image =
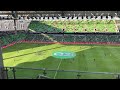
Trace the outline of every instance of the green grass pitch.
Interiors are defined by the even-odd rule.
[[[120,71],[120,47],[118,46],[110,46],[88,45],[71,45],[53,44],[48,45],[42,44],[30,44],[20,43],[22,44],[17,44],[15,45],[2,50],[3,51],[4,65],[7,66],[23,67],[36,68],[58,69],[61,70],[77,70],[81,71],[100,72],[108,72],[119,73]],[[52,77],[50,78],[65,79],[73,79],[77,78],[77,73],[67,72],[57,72],[47,71],[47,76]],[[53,57],[52,58],[52,53],[56,51],[71,51],[76,53],[76,58],[75,56],[74,60],[60,60]],[[43,71],[23,70],[17,70],[16,74],[18,78],[19,77],[27,77],[36,78],[37,75],[43,73]],[[111,75],[85,74],[79,74],[81,75],[80,78],[83,79],[105,79],[109,78],[111,79],[115,78],[115,77]],[[11,78],[12,73],[13,72],[9,71],[10,76]],[[95,62],[94,60],[95,58]]]

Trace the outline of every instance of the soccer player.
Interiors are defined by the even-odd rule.
[[[66,29],[63,29],[63,34],[65,30]]]
[[[107,27],[106,29],[106,33],[108,31]]]
[[[97,31],[96,27],[95,29],[95,33]]]
[[[85,30],[86,31],[87,31],[86,27]]]

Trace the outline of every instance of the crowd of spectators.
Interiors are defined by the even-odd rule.
[[[120,43],[120,35],[118,34],[110,35],[104,34],[106,35],[96,35],[92,34],[94,35],[90,34],[92,35],[87,34],[89,35],[83,34],[84,35],[70,34],[60,34],[62,35],[58,34],[54,35],[55,34],[44,34],[47,36],[45,36],[41,34],[34,34],[28,33],[24,31],[19,31],[18,33],[17,31],[17,35],[15,32],[3,32],[0,34],[0,38],[2,42],[2,46],[4,46],[8,45],[12,43],[16,43],[21,41],[24,42],[26,41],[31,42],[42,42],[47,43],[56,41],[60,43],[66,42],[69,43],[67,42],[74,43],[84,42],[99,43],[104,43],[102,42],[109,43]]]

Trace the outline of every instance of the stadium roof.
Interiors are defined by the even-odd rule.
[[[46,16],[50,16],[48,17],[55,16],[57,17],[62,16],[67,16],[65,17],[74,16],[109,16],[107,15],[113,16],[117,16],[115,15],[120,16],[120,11],[13,11],[15,12],[11,11],[0,11],[0,15],[10,15],[11,17],[11,14],[14,18],[14,14],[16,17],[17,15],[20,16],[44,16],[42,17]]]
[[[40,14],[38,13],[43,14],[47,14],[51,13],[49,14],[62,13],[84,13],[82,12],[87,13],[97,13],[102,12],[100,13],[104,12],[103,13],[109,12],[107,13],[112,13],[116,12],[116,13],[120,11],[15,11],[19,14]],[[0,14],[11,14],[13,12],[11,11],[0,11]]]

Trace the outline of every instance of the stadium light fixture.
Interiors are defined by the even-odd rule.
[[[78,18],[76,17],[72,18],[75,20]]]
[[[49,20],[52,20],[52,17],[49,17]],[[42,20],[42,17],[41,18]]]
[[[43,16],[43,19],[45,19],[45,16]]]
[[[103,13],[99,16],[103,16],[105,14]]]
[[[62,17],[60,16],[62,15],[58,14],[59,17]]]
[[[45,19],[48,20],[48,16],[45,16]]]
[[[34,20],[38,20],[36,16],[35,15]]]
[[[32,16],[33,20],[37,20],[35,19],[37,18],[33,17]]]
[[[43,17],[41,17],[41,20],[43,20]]]
[[[22,21],[24,19],[22,15],[21,17]]]
[[[74,16],[75,18],[75,13]]]
[[[58,19],[59,19],[58,15],[57,18]]]
[[[106,17],[107,16],[103,16],[102,20],[103,18],[105,21]]]
[[[75,19],[78,19],[78,15],[77,18]]]
[[[80,12],[78,15],[79,18],[80,14]]]
[[[85,19],[83,18],[85,17],[81,16],[82,19]]]
[[[66,18],[69,19],[69,16]]]
[[[46,18],[49,19],[49,16]]]
[[[28,21],[30,19],[28,15],[27,18]]]
[[[48,14],[44,15],[47,17],[48,17]]]
[[[91,13],[92,16],[95,16],[93,15],[95,14]]]
[[[96,14],[95,19],[97,19],[97,15]]]
[[[73,15],[71,19],[75,18],[73,17]]]
[[[111,19],[113,19],[113,16],[111,16]]]
[[[98,17],[95,19],[100,20],[101,19],[100,16],[96,16]]]
[[[102,12],[100,16],[101,18],[102,20],[103,18],[104,12],[103,14]]]
[[[70,15],[69,13],[67,19],[70,19]]]
[[[80,19],[80,12],[77,16],[77,19]]]
[[[116,16],[119,14],[115,13]]]
[[[101,16],[101,19],[103,19],[103,16]]]
[[[54,19],[54,16],[52,16],[52,19]]]
[[[41,17],[41,16],[39,16],[38,18],[40,21]]]
[[[54,16],[54,20],[57,20],[56,16],[55,18]]]
[[[69,17],[69,19],[72,19],[72,17]]]
[[[32,20],[31,16],[30,18],[29,16],[29,20]]]
[[[95,17],[93,13],[91,13],[92,17],[91,15],[91,19],[95,19]]]
[[[106,16],[106,19],[108,19],[108,16]]]
[[[8,15],[6,19],[9,20],[9,19]]]

